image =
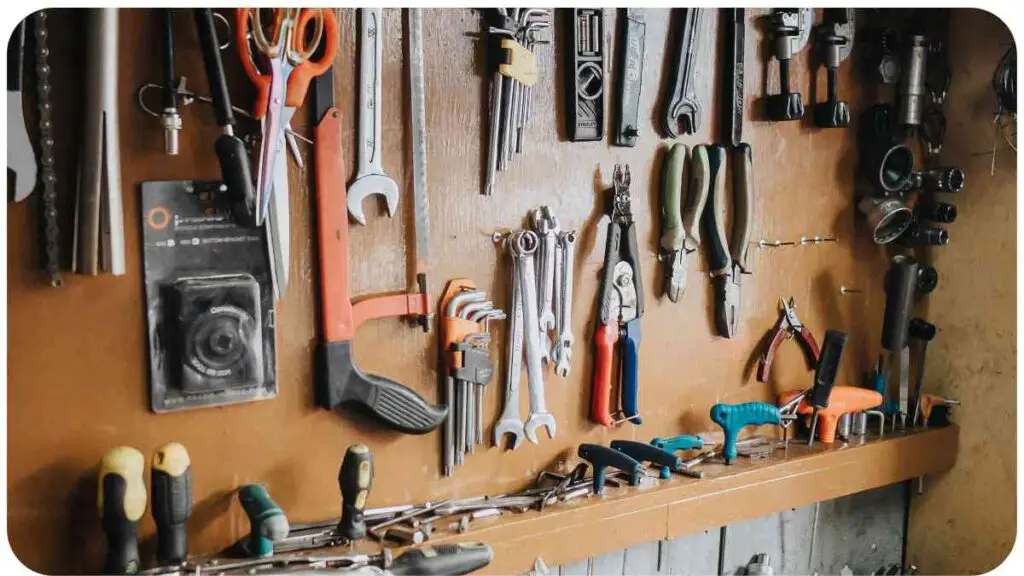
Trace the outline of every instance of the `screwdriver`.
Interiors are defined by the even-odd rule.
[[[287,537],[289,530],[289,524],[287,518],[281,508],[273,501],[265,488],[257,484],[248,484],[241,487],[238,492],[240,502],[250,522],[250,534],[247,540],[243,540],[241,544],[242,549],[250,556],[258,558],[264,558],[273,554],[273,542]]]
[[[452,544],[442,544],[409,550],[394,560],[387,571],[394,576],[464,575],[486,566],[493,560],[493,550],[489,545],[481,543],[465,542]]]
[[[184,446],[178,443],[169,443],[155,450],[151,462],[152,513],[157,529],[157,560],[162,565],[181,564],[187,557],[187,522],[192,510],[191,472],[189,455]]]
[[[847,339],[847,334],[836,330],[827,330],[815,372],[813,387],[809,395],[812,408],[811,427],[808,442],[808,447],[813,444],[818,418],[818,411],[828,407],[829,399],[838,371],[838,367],[841,360]]]
[[[372,454],[367,446],[362,444],[355,444],[348,448],[342,462],[338,477],[339,487],[342,494],[342,514],[336,532],[342,537],[351,542],[364,538],[366,534],[366,527],[364,516],[368,495],[372,487],[373,477],[373,469]]]
[[[98,507],[103,529],[107,538],[107,546],[103,572],[110,574],[130,574],[138,572],[140,565],[137,534],[138,522],[146,509],[146,490],[143,476],[145,460],[141,452],[132,447],[120,446],[109,451],[102,457],[98,481]]]

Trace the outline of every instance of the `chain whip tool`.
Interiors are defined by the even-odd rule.
[[[43,188],[43,198],[45,249],[46,254],[45,267],[52,286],[59,287],[63,284],[60,269],[58,210],[56,200],[54,160],[51,112],[52,106],[50,99],[51,86],[49,78],[51,69],[48,63],[49,50],[48,43],[47,14],[45,10],[41,10],[34,16],[34,23],[37,87],[37,103],[39,115],[39,139],[41,172],[40,177]]]

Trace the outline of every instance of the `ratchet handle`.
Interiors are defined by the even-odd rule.
[[[258,120],[264,118],[268,111],[271,79],[270,75],[263,74],[257,69],[255,59],[259,53],[257,49],[255,54],[249,38],[251,33],[253,21],[252,11],[259,8],[237,8],[235,16],[235,45],[244,71],[255,88],[253,111],[253,117]]]
[[[722,449],[722,453],[727,463],[731,463],[737,456],[736,442],[740,431],[745,427],[750,425],[781,424],[781,416],[778,407],[764,402],[750,402],[738,404],[715,404],[711,409],[710,414],[711,420],[722,428],[724,436]]]
[[[214,16],[211,8],[195,9],[194,15],[212,100],[217,124],[219,127],[233,126],[235,121],[232,110],[230,97],[227,85],[215,28]]]
[[[603,426],[609,427],[613,424],[610,405],[614,348],[619,338],[619,332],[617,324],[599,324],[595,336],[595,356],[592,404],[592,419]]]
[[[683,183],[686,177],[685,172],[687,156],[687,148],[685,144],[675,143],[669,151],[665,159],[662,175],[662,205],[663,230],[660,242],[661,248],[669,252],[677,252],[683,248],[684,234],[681,210],[681,198]]]
[[[638,352],[641,339],[641,330],[640,319],[636,318],[626,323],[624,333],[624,338],[621,343],[622,353],[622,376],[621,395],[623,414],[625,418],[638,425],[643,422],[639,416],[638,397]]]
[[[713,276],[721,275],[731,268],[731,258],[727,248],[728,244],[725,228],[726,204],[725,168],[727,163],[725,146],[713,145],[708,147],[708,158],[710,198],[704,209],[702,217],[703,234],[707,238],[708,254],[708,263],[710,271]]]
[[[305,99],[311,81],[331,67],[338,52],[340,39],[337,17],[333,8],[316,9],[312,8],[304,8],[300,14],[294,38],[294,45],[297,52],[303,54],[310,52],[310,47],[305,44],[307,37],[305,33],[306,27],[322,14],[323,28],[321,36],[324,48],[320,54],[311,54],[310,58],[294,68],[288,78],[285,106],[296,108],[301,107]]]
[[[486,566],[493,560],[493,550],[488,544],[474,542],[464,542],[451,544],[442,544],[409,550],[394,560],[387,572],[395,576],[428,576],[461,575],[470,573]]]

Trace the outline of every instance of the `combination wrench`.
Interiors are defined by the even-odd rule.
[[[555,252],[557,248],[557,234],[559,230],[558,220],[551,213],[550,209],[546,206],[541,206],[533,212],[533,222],[538,238],[538,248],[539,256],[537,267],[539,282],[539,321],[538,326],[544,336],[556,328],[556,318],[553,304],[554,290],[556,282],[555,267]],[[546,364],[551,361],[549,350],[551,346],[543,346],[541,352],[542,363]]]
[[[524,317],[522,301],[522,293],[518,270],[519,262],[513,253],[511,270],[512,286],[512,309],[509,324],[509,335],[507,357],[506,387],[504,405],[502,412],[494,427],[493,435],[494,445],[498,446],[506,434],[512,434],[511,450],[518,448],[524,436],[524,425],[519,412],[519,391],[522,365]]]
[[[346,202],[349,214],[361,225],[366,224],[362,203],[366,197],[376,194],[384,195],[389,218],[395,214],[399,197],[399,191],[396,182],[384,173],[382,165],[382,118],[381,110],[382,88],[383,29],[381,8],[362,8],[360,12],[360,64],[359,125],[358,170],[354,180],[348,187]]]
[[[521,288],[521,298],[524,315],[524,334],[529,393],[530,413],[524,425],[524,434],[533,443],[538,443],[537,428],[543,426],[547,428],[550,438],[555,438],[556,423],[552,415],[545,409],[545,395],[541,357],[541,342],[537,308],[536,282],[534,264],[534,256],[538,247],[538,237],[532,230],[515,233],[512,238],[512,247],[517,258],[518,278]]]
[[[575,255],[576,231],[571,231],[559,236],[558,257],[559,262],[558,271],[560,282],[558,301],[559,305],[558,322],[559,331],[556,346],[556,362],[555,373],[564,378],[568,376],[571,364],[571,347],[573,343],[571,312],[572,308],[573,276]]]

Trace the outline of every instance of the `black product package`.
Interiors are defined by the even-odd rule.
[[[277,394],[273,299],[263,229],[247,228],[235,222],[221,182],[201,181],[142,182],[143,257],[149,343],[151,409],[156,413],[274,398]]]

